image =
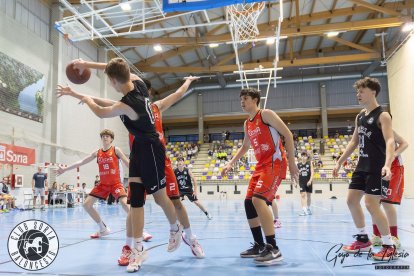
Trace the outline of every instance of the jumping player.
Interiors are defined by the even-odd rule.
[[[390,114],[384,111],[377,101],[376,98],[380,91],[381,87],[378,79],[366,77],[366,78],[359,80],[354,84],[357,94],[358,101],[364,108],[357,116],[355,122],[356,127],[352,138],[345,151],[338,161],[333,171],[333,176],[337,177],[340,166],[347,159],[357,146],[359,147],[359,158],[357,166],[353,174],[351,182],[349,186],[347,202],[357,229],[356,240],[351,244],[343,247],[344,251],[353,253],[358,252],[367,252],[371,250],[371,243],[368,237],[365,227],[365,220],[360,203],[361,199],[365,194],[365,204],[372,218],[373,223],[376,224],[381,234],[383,243],[382,248],[378,253],[373,254],[373,259],[387,261],[394,257],[396,250],[391,238],[390,231],[387,219],[380,207],[381,195],[382,187],[384,183],[389,181],[391,177],[391,165],[394,158],[394,148],[395,144],[392,126],[392,122]]]
[[[312,187],[312,183],[314,172],[313,164],[309,160],[307,152],[303,151],[301,154],[301,162],[298,163],[299,175],[299,183],[301,199],[302,211],[299,215],[302,216],[313,215],[310,209],[311,201]]]
[[[166,181],[164,172],[165,164],[165,147],[160,141],[154,126],[154,116],[151,109],[148,90],[142,79],[131,73],[127,62],[120,58],[114,58],[107,63],[97,63],[80,60],[76,61],[75,67],[81,70],[87,68],[104,70],[115,90],[123,95],[122,99],[115,103],[111,100],[91,97],[77,93],[69,87],[58,86],[58,96],[69,95],[79,99],[89,107],[94,114],[100,118],[120,117],[127,130],[136,137],[130,155],[129,180],[131,207],[128,215],[131,221],[134,243],[127,270],[129,272],[134,272],[139,270],[148,253],[144,250],[143,243],[144,213],[145,193],[153,195],[156,203],[162,208],[170,224],[170,236],[168,249],[173,251],[179,247],[181,241],[182,227],[177,221],[177,217],[174,206],[167,196],[165,190]]]
[[[195,235],[193,235],[191,229],[187,211],[179,199],[178,185],[174,173],[170,159],[166,155],[165,158],[166,191],[168,196],[174,204],[179,222],[184,226],[184,232],[182,236],[185,243],[190,246],[193,254],[198,258],[204,258],[205,254],[201,246],[198,242]],[[166,110],[181,99],[193,81],[198,79],[198,77],[190,77],[185,78],[185,82],[176,92],[161,100],[159,100],[151,104],[151,108],[154,115],[155,127],[161,141],[164,146],[166,145],[162,124],[162,112]],[[129,246],[125,245],[122,250],[121,256],[118,260],[118,264],[122,266],[128,265],[129,261],[129,257],[131,250]],[[148,80],[144,79],[146,85],[148,90],[151,91],[151,84]],[[129,134],[130,145],[132,145],[135,138],[132,134]],[[130,220],[127,220],[127,228],[132,227],[130,224]]]
[[[177,167],[174,171],[175,176],[178,183],[180,197],[181,197],[183,201],[185,196],[193,203],[203,211],[209,220],[213,218],[208,212],[204,206],[200,203],[197,197],[197,184],[196,180],[190,170],[186,168],[184,162],[184,158],[181,156],[177,158]]]
[[[222,175],[224,175],[231,170],[236,161],[246,154],[251,144],[252,145],[257,161],[256,169],[250,181],[245,201],[245,209],[248,221],[254,240],[254,246],[239,255],[243,258],[255,258],[256,265],[272,265],[280,262],[283,258],[281,253],[276,245],[275,232],[271,211],[268,207],[271,203],[278,188],[283,178],[285,178],[287,162],[283,147],[281,142],[280,135],[285,137],[286,144],[289,160],[289,167],[292,178],[297,178],[298,172],[294,157],[294,148],[293,137],[291,132],[277,114],[271,110],[259,108],[260,98],[260,92],[253,88],[242,89],[240,95],[242,109],[249,114],[249,118],[245,121],[244,126],[245,136],[242,147],[238,151],[229,163],[223,168]],[[262,226],[265,235],[266,243],[264,243],[262,233]]]
[[[100,199],[106,200],[110,193],[117,199],[119,198],[122,207],[127,214],[129,210],[126,200],[126,193],[121,181],[119,160],[121,160],[128,168],[129,164],[129,161],[121,150],[121,149],[112,145],[114,138],[114,132],[108,129],[104,129],[100,134],[103,147],[95,151],[85,158],[65,168],[59,168],[56,174],[60,175],[68,171],[84,165],[94,160],[98,163],[100,180],[99,185],[95,186],[86,199],[83,206],[86,211],[99,226],[99,231],[89,236],[94,239],[110,234],[110,229],[102,220],[98,212],[93,206],[96,201]]]
[[[398,236],[397,217],[397,212],[395,206],[400,204],[401,202],[404,189],[404,168],[401,156],[401,153],[407,149],[408,145],[407,141],[404,139],[394,131],[394,138],[397,146],[394,154],[395,158],[391,166],[391,170],[392,174],[390,183],[386,193],[385,194],[383,190],[382,196],[381,203],[387,217],[390,228],[391,238],[393,242],[397,249],[401,247],[401,243]],[[375,246],[381,246],[382,244],[381,235],[376,224],[373,224],[373,235],[371,239],[371,243]]]

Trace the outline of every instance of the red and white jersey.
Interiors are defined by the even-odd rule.
[[[403,166],[403,161],[401,155],[400,155],[396,157],[393,161],[391,166],[393,167],[396,166]]]
[[[284,151],[281,141],[280,136],[276,129],[267,124],[263,122],[261,114],[262,110],[259,110],[253,119],[246,120],[246,132],[248,136],[252,146],[257,162],[257,166],[270,164],[277,160],[277,159],[281,160],[286,157]]]
[[[154,117],[154,121],[155,129],[159,136],[159,138],[163,145],[166,146],[165,136],[164,135],[162,123],[162,116],[160,111],[157,105],[152,103],[151,106],[152,113]],[[134,138],[135,137],[131,134],[129,134],[130,146],[131,148]],[[171,163],[170,159],[166,156],[165,162],[166,160],[166,166],[171,165]]]
[[[100,149],[97,154],[97,161],[99,169],[100,181],[101,185],[113,185],[121,182],[119,163],[119,159],[115,151],[115,147],[111,146],[107,151]]]

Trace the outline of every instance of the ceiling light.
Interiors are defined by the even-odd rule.
[[[219,44],[217,43],[210,43],[209,46],[211,48],[215,48],[219,46]]]
[[[123,11],[130,11],[131,9],[131,5],[127,2],[129,1],[121,1],[120,6]]]
[[[271,45],[275,43],[275,38],[274,37],[270,37],[266,39],[266,43],[267,45]]]
[[[153,49],[158,52],[161,52],[163,50],[161,45],[159,44],[157,44],[153,46]]]
[[[404,24],[402,30],[404,32],[408,32],[414,30],[414,22],[408,22]]]
[[[333,31],[326,33],[326,36],[329,37],[333,37],[338,36],[339,32],[337,31]]]

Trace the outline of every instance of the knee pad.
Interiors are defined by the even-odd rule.
[[[245,199],[244,203],[245,205],[245,210],[247,218],[248,219],[253,219],[257,217],[258,217],[256,210],[251,199]]]
[[[129,185],[130,189],[130,204],[132,208],[139,208],[144,206],[145,202],[145,189],[142,183],[131,182]]]

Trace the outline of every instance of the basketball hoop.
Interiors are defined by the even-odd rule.
[[[260,33],[257,24],[258,19],[265,6],[265,2],[260,2],[258,3],[254,3],[236,4],[227,6],[227,15],[231,25],[231,29],[236,43],[243,44],[255,39]]]

